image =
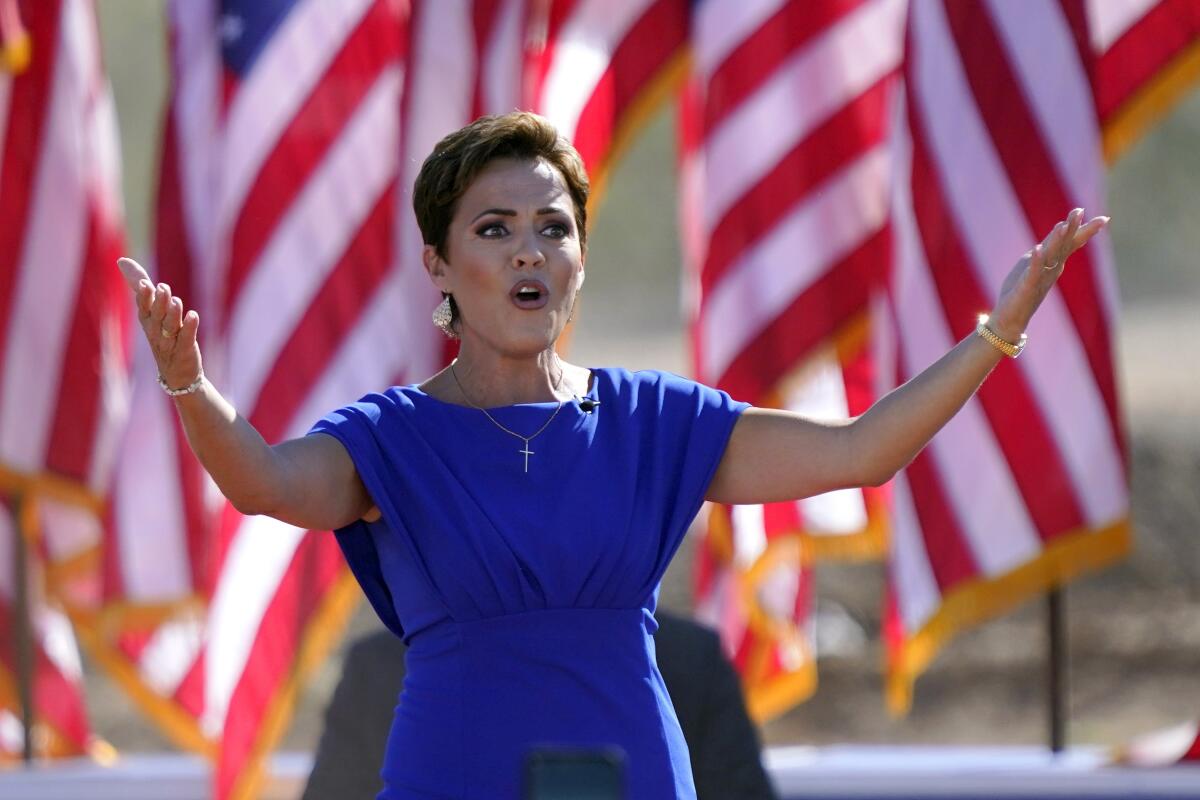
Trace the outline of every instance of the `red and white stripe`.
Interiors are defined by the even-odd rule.
[[[1128,515],[1128,483],[1112,353],[1116,312],[1115,280],[1109,240],[1105,234],[1078,253],[1029,326],[1030,346],[1018,362],[1004,364],[894,483],[890,596],[893,604],[893,701],[902,704],[910,682],[948,632],[972,617],[1014,606],[1030,594],[1121,554],[1112,534]],[[895,260],[887,297],[894,358],[880,363],[880,377],[894,386],[920,372],[973,330],[975,313],[991,307],[1002,280],[1018,257],[1076,205],[1098,215],[1104,208],[1103,157],[1086,62],[1075,42],[1069,21],[1058,2],[1014,4],[993,1],[976,5],[936,2],[914,4],[910,9],[904,96],[893,131]],[[1042,580],[1020,577],[1040,563],[1046,565]]]
[[[16,76],[0,68],[0,494],[22,507],[30,537],[32,619],[35,635],[35,710],[51,728],[50,751],[57,755],[82,752],[89,735],[80,689],[78,654],[63,611],[82,614],[94,610],[95,574],[90,561],[100,544],[97,500],[110,481],[116,438],[127,416],[128,361],[126,339],[130,313],[115,261],[124,245],[115,118],[110,92],[103,73],[93,4],[87,0],[57,0],[23,6],[33,54],[27,69]],[[12,618],[15,521],[7,506],[0,515],[0,610],[6,635],[15,630]],[[10,753],[15,693],[1,692],[0,749]],[[12,639],[5,635],[0,654],[0,683],[15,691]]]
[[[867,287],[882,273],[888,175],[884,131],[889,81],[900,63],[902,3],[896,1],[803,3],[779,0],[737,3],[720,0],[703,3],[696,10],[694,57],[702,92],[698,122],[702,139],[695,156],[703,164],[705,187],[700,226],[707,233],[700,271],[700,294],[694,333],[698,376],[753,402],[776,390],[778,383],[834,329],[864,308]],[[741,40],[730,41],[730,30],[742,30]]]
[[[1071,16],[1078,38],[1085,39],[1094,57],[1091,72],[1097,111],[1102,126],[1107,126],[1134,99],[1182,57],[1196,58],[1200,44],[1200,5],[1192,0],[1086,0],[1081,7],[1064,3],[1064,12]]]
[[[127,368],[123,342],[128,317],[118,305],[120,285],[102,265],[123,245],[114,108],[101,70],[92,5],[84,0],[39,5],[27,21],[38,53],[27,72],[15,77],[0,73],[7,97],[0,182],[0,333],[0,464],[27,475],[49,470],[96,490],[104,488],[112,458],[114,432],[124,421],[123,385]]]
[[[484,114],[502,114],[518,109],[521,103],[530,28],[534,11],[529,0],[476,0],[472,3],[474,44],[473,52],[476,60],[475,83],[471,118]]]
[[[535,24],[538,38],[529,57],[525,106],[547,117],[577,147],[597,190],[601,189],[609,165],[628,133],[638,122],[639,105],[653,96],[673,59],[683,53],[688,31],[688,3],[684,0],[556,0]]]
[[[711,0],[697,5],[693,26],[694,85],[681,110],[683,228],[687,245],[695,370],[698,378],[749,402],[795,410],[815,417],[840,418],[863,411],[870,398],[869,372],[862,347],[834,349],[837,335],[866,314],[869,291],[883,279],[888,257],[888,184],[890,172],[886,143],[887,103],[902,56],[903,3],[898,0],[807,2],[780,0]],[[739,660],[752,710],[764,717],[784,710],[814,687],[807,619],[809,579],[801,564],[802,537],[851,539],[869,528],[868,500],[861,490],[846,490],[802,501],[713,511],[728,520],[728,542],[702,548],[698,602],[705,616],[720,626],[726,646]],[[788,638],[804,642],[803,659],[781,657]],[[790,567],[801,579],[784,583],[770,576]],[[777,669],[755,672],[753,661],[775,661]],[[760,654],[775,649],[773,660]],[[856,547],[864,555],[872,545]]]

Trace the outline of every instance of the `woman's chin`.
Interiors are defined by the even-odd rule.
[[[508,327],[498,336],[480,337],[487,341],[486,347],[493,349],[510,358],[534,357],[553,347],[561,333],[561,329],[547,321],[542,324],[526,324]]]
[[[513,356],[526,356],[533,357],[555,346],[558,336],[552,331],[544,331],[534,335],[516,337],[508,342],[509,346],[508,351]]]

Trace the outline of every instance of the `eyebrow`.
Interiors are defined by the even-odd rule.
[[[517,216],[516,210],[503,208],[490,208],[481,212],[471,220],[471,224],[484,216],[492,214],[509,217],[513,217]],[[566,214],[566,212],[563,208],[555,206],[547,206],[537,210],[536,215],[544,215],[557,213]]]

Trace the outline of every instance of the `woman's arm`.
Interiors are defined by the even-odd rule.
[[[792,412],[749,408],[737,422],[707,496],[711,500],[727,503],[759,503],[796,499],[841,488],[882,484],[903,468],[968,400],[1004,354],[976,334],[971,334],[930,367],[874,404],[866,413],[852,420],[818,422]],[[987,325],[1003,340],[1017,342],[1037,307],[1062,272],[1066,258],[1102,229],[1108,220],[1102,216],[1083,223],[1083,209],[1077,209],[1013,267]]]
[[[139,318],[164,383],[174,390],[199,384],[195,390],[173,398],[191,448],[224,495],[243,514],[266,514],[302,528],[325,530],[340,527],[366,515],[373,505],[345,448],[331,436],[308,436],[271,447],[262,437],[204,377],[197,339],[199,317],[195,309],[184,313],[183,305],[166,284],[153,285],[144,269],[131,259],[121,259],[118,265],[135,295]]]

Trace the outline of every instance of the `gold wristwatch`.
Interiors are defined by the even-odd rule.
[[[975,333],[1010,358],[1015,358],[1023,351],[1029,338],[1023,332],[1015,344],[1000,337],[987,325],[989,318],[989,314],[979,314]]]

